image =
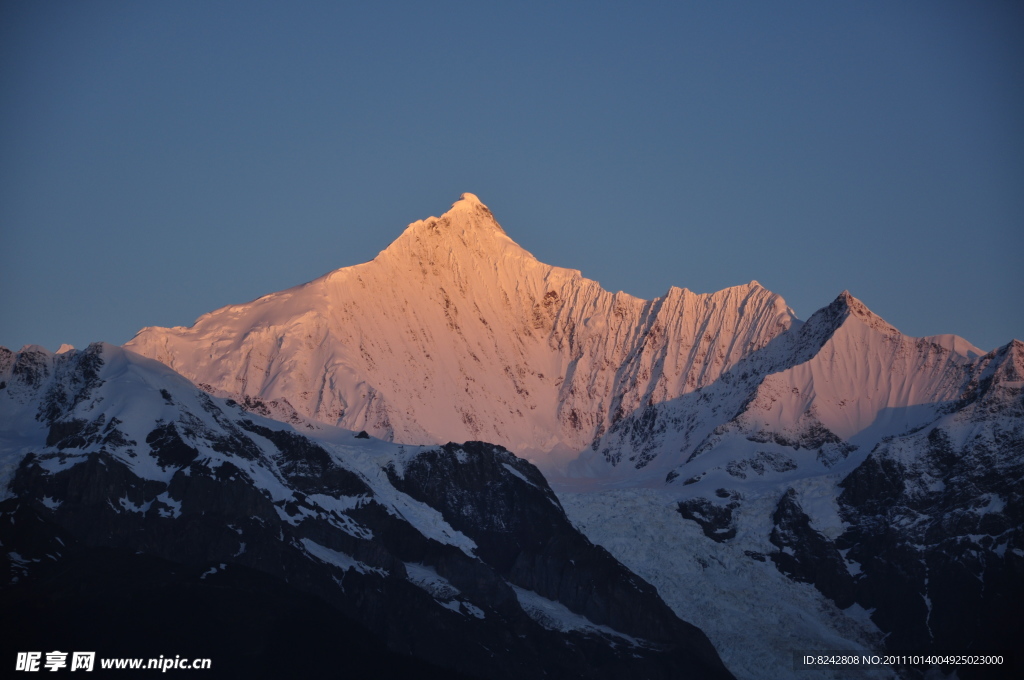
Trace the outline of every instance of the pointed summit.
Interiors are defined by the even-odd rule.
[[[871,330],[893,336],[900,336],[899,331],[869,310],[867,306],[845,289],[828,305],[814,312],[800,328],[794,340],[793,362],[797,363],[808,360],[812,357],[843,327],[850,328],[847,320],[855,319]]]
[[[487,206],[483,204],[475,194],[466,192],[461,195],[459,200],[452,204],[452,208],[455,208],[461,205],[472,207],[481,207],[487,210]]]
[[[1019,392],[1024,385],[1024,342],[1015,339],[1007,344],[993,350],[980,359],[979,365],[985,367],[980,376],[985,377],[994,376],[999,383],[1008,383]]]
[[[880,332],[894,334],[899,334],[898,330],[879,316],[873,312],[861,301],[852,295],[848,290],[844,290],[833,303],[844,305],[849,315],[854,316],[874,330]]]
[[[460,227],[464,230],[468,228],[479,227],[485,227],[505,235],[505,233],[489,209],[474,193],[463,193],[458,200],[451,205],[450,209],[438,217],[431,217],[411,223],[407,228],[406,232],[412,230],[421,231],[425,229],[436,230],[441,227]]]
[[[829,335],[834,332],[850,317],[856,318],[873,330],[884,333],[898,334],[899,331],[870,310],[862,301],[852,295],[848,290],[843,290],[832,303],[814,313],[808,320],[806,326]]]
[[[488,208],[473,193],[463,193],[450,209],[439,217],[432,216],[409,224],[399,237],[378,255],[377,261],[408,262],[422,262],[457,261],[464,265],[475,259],[498,261],[511,252],[532,261],[534,257],[509,238]]]
[[[487,206],[473,193],[463,193],[458,201],[452,204],[448,212],[441,216],[442,221],[446,219],[455,224],[457,218],[469,217],[472,224],[478,227],[482,226],[505,235],[504,231],[500,226]]]

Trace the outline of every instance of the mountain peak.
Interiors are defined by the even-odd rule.
[[[843,290],[831,304],[830,306],[834,306],[838,309],[844,310],[854,315],[862,317],[872,313],[863,302],[851,294],[849,290]]]
[[[414,222],[406,229],[420,230],[424,228],[434,230],[442,228],[446,231],[464,231],[481,228],[503,234],[505,233],[487,206],[473,193],[462,193],[459,199],[452,204],[449,210],[438,217],[431,217]]]
[[[1000,376],[1001,380],[1017,383],[1024,380],[1024,343],[1014,338],[1012,341],[988,354],[985,358],[992,357],[993,372]]]
[[[1017,367],[1016,372],[1018,379],[1024,379],[1024,342],[1014,339],[1007,345],[1007,354],[1015,365]]]
[[[816,311],[801,328],[801,346],[818,348],[852,317],[872,330],[887,334],[899,334],[899,331],[875,314],[862,302],[851,294],[848,290],[844,290],[828,305]]]
[[[885,332],[899,332],[895,328],[869,309],[862,301],[852,295],[848,290],[844,290],[839,295],[828,307],[834,310],[844,317],[852,316],[857,318],[874,330]]]
[[[457,206],[464,205],[470,207],[480,207],[487,208],[475,194],[467,192],[461,195],[459,200],[452,204],[452,208],[456,208]]]
[[[452,204],[450,209],[437,220],[443,221],[447,219],[451,223],[458,222],[457,218],[469,216],[474,223],[485,222],[503,232],[489,209],[474,193],[462,193],[458,200]]]
[[[510,239],[488,208],[474,193],[463,193],[447,212],[411,223],[399,237],[379,255],[378,260],[392,258],[437,261],[439,257],[446,260],[456,252],[469,253],[488,259],[497,259],[500,252],[510,248],[532,257]]]

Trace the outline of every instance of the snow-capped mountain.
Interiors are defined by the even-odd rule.
[[[652,404],[615,422],[608,433],[573,466],[599,474],[602,463],[623,469],[605,474],[632,476],[650,460],[658,459],[640,476],[668,475],[673,478],[695,468],[687,464],[713,450],[719,456],[731,457],[727,444],[731,438],[813,450],[826,469],[862,445],[869,448],[886,436],[892,436],[933,420],[946,404],[958,398],[970,380],[972,362],[984,353],[955,335],[915,338],[904,336],[845,290],[833,303],[815,313],[805,324],[799,322],[761,349],[747,354],[714,384],[672,400]],[[622,465],[625,456],[633,465]]]
[[[782,299],[754,282],[705,296],[674,287],[662,298],[649,302],[621,293],[609,293],[577,271],[544,265],[509,238],[486,207],[473,194],[466,194],[443,216],[412,223],[393,244],[368,263],[340,269],[307,284],[203,315],[191,328],[145,328],[125,347],[164,363],[215,394],[262,405],[282,418],[291,413],[322,423],[360,430],[400,443],[448,442],[475,439],[498,443],[549,468],[575,456],[623,416],[712,384],[746,355],[765,346],[796,321]]]
[[[437,675],[506,678],[539,677],[730,677],[705,635],[673,614],[653,589],[572,527],[542,475],[532,465],[499,447],[479,442],[428,447],[402,446],[336,428],[321,428],[315,440],[282,423],[252,415],[233,401],[211,397],[162,364],[111,345],[98,344],[57,355],[33,346],[15,353],[0,347],[0,463],[5,497],[0,503],[0,603],[7,619],[22,622],[12,639],[24,649],[94,646],[106,655],[144,656],[177,652],[213,658],[222,677],[270,677],[343,668],[371,672],[377,677],[403,677],[434,668]]]

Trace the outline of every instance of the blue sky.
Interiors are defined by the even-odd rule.
[[[0,13],[0,345],[125,342],[143,325],[187,325],[207,311],[305,282],[333,269],[370,260],[414,220],[441,213],[466,190],[488,204],[511,237],[546,263],[575,268],[609,288],[652,299],[674,285],[705,293],[754,279],[783,296],[803,319],[846,289],[911,336],[955,332],[987,350],[1024,334],[1024,9],[1010,2],[647,3],[47,2],[7,0]]]

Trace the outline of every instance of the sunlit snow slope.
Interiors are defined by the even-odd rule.
[[[499,443],[548,467],[575,456],[621,418],[651,403],[667,401],[713,383],[721,374],[792,326],[796,318],[781,298],[754,282],[707,295],[676,288],[652,302],[605,290],[576,271],[544,265],[508,237],[485,206],[473,194],[465,194],[446,214],[410,224],[396,241],[369,263],[340,269],[307,284],[203,315],[191,328],[145,328],[125,347],[163,362],[207,389],[278,417],[298,416],[406,443],[482,440]]]

